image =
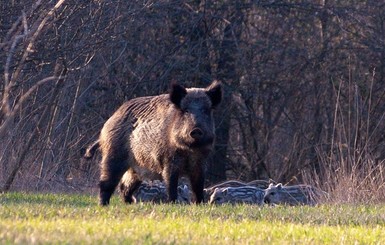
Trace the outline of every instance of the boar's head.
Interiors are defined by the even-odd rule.
[[[170,98],[171,102],[174,104],[176,111],[173,121],[170,133],[171,140],[178,148],[190,150],[198,150],[204,153],[208,153],[211,149],[215,138],[215,131],[214,122],[212,114],[212,110],[222,101],[222,87],[221,83],[214,81],[208,88],[187,88],[175,83],[171,85]]]

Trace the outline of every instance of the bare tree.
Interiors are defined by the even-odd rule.
[[[204,86],[214,79],[222,80],[226,88],[225,102],[216,113],[217,138],[215,150],[208,166],[209,183],[229,178],[245,180],[271,178],[284,183],[311,181],[326,183],[343,165],[346,173],[360,170],[364,175],[371,171],[363,166],[370,166],[378,170],[384,163],[384,87],[385,48],[384,33],[384,4],[377,1],[344,1],[326,0],[304,1],[158,1],[154,2],[132,1],[110,1],[38,0],[6,3],[0,2],[0,72],[2,76],[0,87],[0,186],[3,190],[22,189],[86,190],[95,185],[98,168],[97,159],[87,163],[82,161],[79,151],[96,138],[104,122],[121,103],[136,96],[152,95],[167,92],[170,81],[176,80],[188,86]]]

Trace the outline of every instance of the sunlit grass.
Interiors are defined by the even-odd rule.
[[[40,194],[11,193],[0,195],[0,244],[8,243],[12,244],[17,243],[29,244],[34,243],[96,244],[100,243],[117,244],[127,243],[144,244],[253,244],[270,242],[268,244],[355,244],[385,244],[385,206],[354,206],[350,205],[342,206],[325,205],[316,207],[263,207],[243,205],[235,206],[186,205],[148,204],[124,205],[118,198],[114,197],[110,206],[105,208],[97,206],[97,197],[86,195]]]

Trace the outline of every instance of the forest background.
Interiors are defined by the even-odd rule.
[[[217,139],[215,149],[208,163],[207,185],[227,179],[251,180],[256,179],[269,179],[286,184],[308,183],[319,187],[344,200],[384,201],[385,131],[385,2],[373,0],[275,0],[195,1],[56,0],[29,0],[21,1],[1,0],[0,8],[0,190],[59,191],[88,191],[97,187],[98,171],[98,158],[88,162],[81,159],[81,151],[97,138],[103,123],[125,101],[135,97],[166,93],[172,80],[187,86],[206,87],[214,78],[223,82],[225,90],[224,102],[215,113]]]

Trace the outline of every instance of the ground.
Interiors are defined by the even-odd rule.
[[[154,244],[256,244],[268,242],[272,244],[385,244],[385,205],[341,205],[331,204],[312,207],[308,206],[291,207],[283,206],[264,206],[238,205],[234,206],[228,205],[221,206],[203,205],[152,204],[148,203],[129,205],[123,204],[116,196],[109,207],[99,207],[97,203],[97,197],[90,195],[9,193],[0,195],[0,244],[29,244],[33,243],[42,244],[47,243],[86,244],[104,243],[111,244]]]

